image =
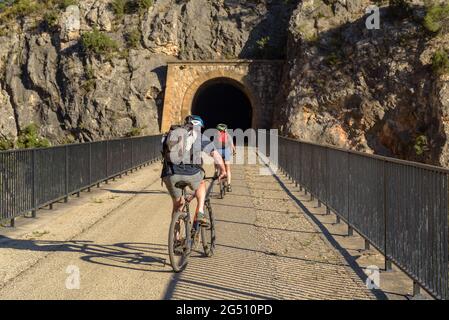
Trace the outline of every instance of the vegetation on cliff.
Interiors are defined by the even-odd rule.
[[[436,33],[445,33],[449,32],[449,3],[447,4],[432,4],[428,6],[425,18],[424,19],[424,26],[430,31]]]
[[[13,141],[9,139],[4,138],[0,138],[0,150],[6,150],[14,148],[24,149],[33,148],[38,148],[49,147],[51,144],[47,139],[43,138],[39,135],[39,129],[36,124],[32,123],[21,130],[18,137],[16,141]]]

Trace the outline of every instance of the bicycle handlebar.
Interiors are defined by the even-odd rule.
[[[206,177],[202,180],[210,180],[214,181],[218,180],[218,176],[212,176],[210,177]]]

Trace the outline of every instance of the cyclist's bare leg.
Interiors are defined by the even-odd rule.
[[[231,165],[229,161],[225,161],[226,172],[227,176],[227,184],[230,185],[231,183]]]
[[[172,213],[174,213],[182,210],[182,208],[184,204],[184,198],[182,197],[178,199],[174,198],[172,198],[173,204],[173,209]]]
[[[204,206],[206,194],[206,184],[204,180],[200,183],[200,184],[199,188],[196,190],[195,195],[197,201],[197,205],[195,213],[195,219],[199,211],[204,213]]]

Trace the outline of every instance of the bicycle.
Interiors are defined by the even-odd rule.
[[[169,230],[169,235],[168,244],[170,261],[174,272],[180,272],[186,268],[192,249],[197,249],[200,234],[202,242],[205,256],[209,257],[213,256],[215,249],[215,221],[210,200],[210,195],[218,176],[216,175],[213,177],[204,178],[204,180],[212,180],[207,189],[204,209],[204,213],[209,222],[208,226],[201,225],[197,222],[192,224],[192,217],[190,212],[189,205],[194,198],[186,192],[187,184],[179,182],[174,186],[180,188],[185,201],[184,206],[181,211],[177,212],[173,215]]]
[[[224,197],[226,194],[227,187],[227,183],[225,179],[221,179],[219,182],[219,199],[224,199]],[[218,170],[216,167],[215,171],[215,175],[218,176]]]

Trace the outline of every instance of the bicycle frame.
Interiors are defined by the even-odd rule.
[[[190,203],[195,197],[195,193],[191,194],[187,193],[186,189],[183,189],[182,194],[182,198],[183,196],[185,202],[183,207],[181,211],[185,212],[190,225],[191,243],[189,250],[195,245],[196,236],[200,231],[200,226],[194,224],[192,220],[192,216],[190,212]],[[218,176],[216,175],[211,177],[206,177],[203,179],[204,181],[211,180],[206,190],[205,205],[206,206],[210,207],[210,196],[216,181],[218,180]]]

